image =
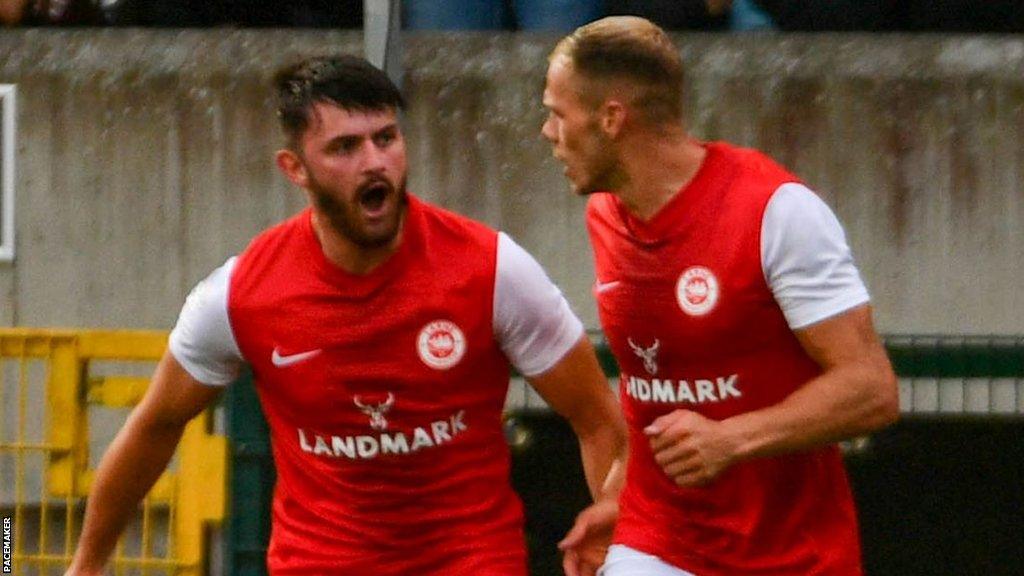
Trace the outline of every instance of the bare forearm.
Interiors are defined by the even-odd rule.
[[[898,415],[898,397],[895,380],[885,373],[880,374],[870,367],[855,366],[835,369],[807,383],[779,404],[768,408],[739,415],[722,422],[737,440],[737,459],[741,460],[803,450],[872,432],[893,422]]]
[[[899,403],[896,379],[884,349],[873,328],[869,306],[863,305],[794,332],[808,356],[823,370],[819,376],[803,383],[778,404],[716,421],[692,411],[680,409],[659,417],[645,428],[656,460],[666,474],[681,486],[702,486],[714,481],[721,473],[732,465],[748,459],[802,451],[875,430],[894,421],[898,417]]]
[[[594,500],[617,495],[621,488],[627,441],[626,427],[617,402],[600,367],[589,339],[582,334],[575,346],[549,371],[529,378],[531,383],[554,410],[567,419],[579,440],[583,465],[589,489]]]
[[[147,426],[135,419],[131,419],[117,436],[100,463],[88,501],[83,530],[71,569],[86,572],[99,571],[111,553],[122,530],[137,508],[138,504],[163,472],[172,456],[183,431],[183,426]]]
[[[214,401],[221,391],[220,387],[202,385],[190,375],[170,353],[166,352],[160,362],[144,397],[108,449],[98,468],[88,500],[84,525],[72,565],[67,572],[66,576],[89,576],[100,573],[121,532],[143,498],[166,467],[188,422]]]
[[[891,423],[898,417],[899,405],[897,382],[883,345],[874,330],[870,306],[864,305],[794,332],[804,350],[822,369],[821,375],[806,383],[777,405],[742,415],[724,422],[738,443],[737,455],[739,459],[797,451],[871,432]]]
[[[626,443],[623,436],[612,425],[591,434],[580,436],[581,457],[585,474],[590,492],[595,501],[605,498],[616,498],[621,490],[625,480]]]

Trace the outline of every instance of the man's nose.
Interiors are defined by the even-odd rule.
[[[386,152],[372,141],[368,141],[363,150],[363,168],[364,172],[383,172],[386,166]]]

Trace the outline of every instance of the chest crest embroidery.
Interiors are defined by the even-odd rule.
[[[702,266],[693,266],[685,270],[680,276],[676,285],[676,296],[681,309],[687,314],[693,316],[702,316],[713,310],[718,302],[720,295],[720,290],[718,280],[711,270]]]
[[[421,330],[417,338],[417,351],[420,358],[427,366],[439,370],[448,370],[460,362],[465,353],[467,345],[464,333],[455,323],[447,320],[436,320],[425,325]]]

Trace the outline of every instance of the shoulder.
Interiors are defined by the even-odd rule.
[[[786,214],[795,217],[819,217],[826,214],[831,215],[831,210],[822,198],[814,191],[801,182],[786,182],[776,188],[770,202],[769,213],[774,214]]]
[[[228,315],[228,303],[229,285],[237,259],[232,257],[195,286],[187,298],[176,324],[169,337],[169,349],[185,370],[199,382],[212,385],[223,385],[233,380],[237,375],[241,357]]]
[[[788,245],[789,249],[811,252],[820,251],[831,245],[841,246],[842,251],[848,250],[842,225],[826,202],[814,191],[800,183],[787,183],[778,187],[772,196],[764,212],[762,224],[762,249],[767,250],[773,246]]]
[[[308,207],[295,215],[265,230],[253,238],[248,245],[238,256],[237,270],[236,277],[240,278],[253,273],[258,274],[268,266],[282,262],[281,255],[285,253],[294,254],[295,246],[301,244],[303,230],[309,227],[310,209]]]
[[[243,258],[248,254],[267,250],[293,239],[299,235],[305,226],[309,226],[310,209],[306,208],[297,214],[264,230],[252,239],[240,256]]]
[[[578,340],[584,330],[582,324],[572,311],[560,291],[551,281],[541,266],[530,254],[504,233],[499,233],[497,267],[494,295],[493,322],[495,336],[500,346],[513,365],[524,375],[531,376],[543,373],[560,360]]]
[[[755,189],[770,196],[782,185],[788,183],[800,183],[800,179],[770,156],[759,150],[735,146],[724,142],[709,143],[709,149],[726,157],[726,163],[736,175],[736,182],[746,189]]]
[[[779,188],[766,209],[762,225],[761,246],[762,269],[769,287],[792,329],[801,328],[869,301],[870,297],[854,261],[841,224],[826,203],[810,189],[800,184],[786,184]]]

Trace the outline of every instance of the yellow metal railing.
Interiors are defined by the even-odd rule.
[[[82,331],[0,328],[0,515],[11,520],[10,555],[13,574],[61,574],[71,558],[80,529],[84,507],[96,462],[90,462],[90,445],[96,446],[90,435],[90,411],[133,407],[144,394],[149,380],[130,373],[151,371],[165,349],[166,333],[147,331]],[[224,515],[226,444],[225,437],[211,433],[212,415],[209,410],[186,426],[176,457],[176,470],[164,472],[144,501],[135,520],[119,542],[111,564],[115,574],[165,574],[199,576],[206,562],[205,525],[222,521]]]

